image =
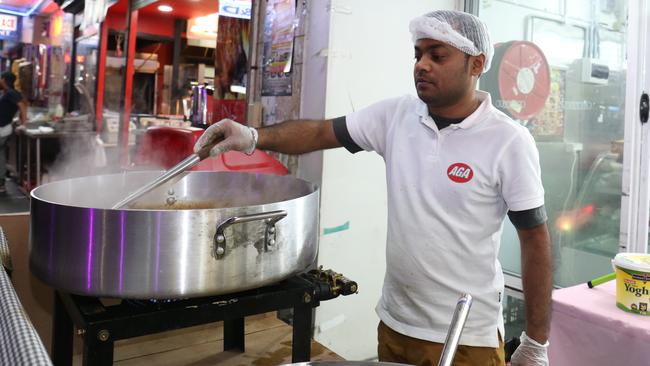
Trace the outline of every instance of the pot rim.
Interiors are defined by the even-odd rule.
[[[272,178],[271,179],[299,181],[303,183],[312,191],[307,194],[301,195],[285,200],[281,200],[260,204],[252,205],[210,208],[175,208],[165,209],[127,208],[115,209],[108,207],[104,208],[100,207],[93,207],[86,205],[71,205],[46,199],[38,196],[39,191],[45,190],[53,185],[71,183],[95,177],[104,177],[128,175],[139,175],[150,174],[153,172],[163,173],[164,171],[151,171],[127,171],[120,173],[95,175],[89,176],[71,178],[47,183],[34,188],[30,193],[31,198],[43,203],[63,207],[90,209],[112,212],[126,211],[131,212],[198,212],[245,209],[257,208],[261,208],[265,206],[289,202],[316,194],[319,194],[320,186],[316,183],[310,182],[303,179],[290,176],[280,176],[262,173],[238,172],[193,171],[188,174],[203,174],[234,175],[264,175]]]

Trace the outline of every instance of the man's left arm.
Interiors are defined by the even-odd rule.
[[[526,334],[541,345],[547,342],[549,332],[551,296],[553,283],[552,276],[552,261],[550,239],[546,224],[542,224],[531,228],[517,230],[521,247],[522,279],[526,310]]]
[[[552,285],[552,262],[550,238],[546,223],[548,218],[544,206],[544,190],[542,185],[538,151],[532,136],[527,131],[518,135],[506,148],[499,161],[501,191],[509,210],[508,217],[517,231],[521,248],[522,281],[525,303],[527,328],[520,338],[521,343],[511,357],[511,365],[516,366],[548,366],[547,352],[550,323],[550,308]]]
[[[522,334],[520,339],[521,343],[512,356],[511,361],[512,366],[549,366],[547,353],[550,317],[550,309],[552,285],[552,262],[549,236],[546,224],[542,223],[528,228],[521,227],[517,229],[521,247],[522,276],[526,313],[526,331]]]

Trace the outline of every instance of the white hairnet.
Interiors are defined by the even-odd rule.
[[[487,27],[480,19],[473,15],[468,13],[457,11],[442,10],[431,12],[410,21],[409,28],[414,43],[418,40],[424,38],[437,40],[448,44],[456,48],[469,55],[476,56],[481,54],[485,54],[485,61],[484,72],[489,69],[494,51],[489,35]]]

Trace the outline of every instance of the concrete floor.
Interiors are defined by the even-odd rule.
[[[18,187],[16,183],[12,180],[6,180],[5,187],[6,185],[7,191],[5,194],[0,194],[0,215],[28,213],[30,208],[29,205],[29,199]]]

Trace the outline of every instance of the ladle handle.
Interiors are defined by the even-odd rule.
[[[112,206],[112,209],[122,209],[135,201],[152,190],[173,179],[182,177],[184,172],[190,169],[201,161],[210,156],[210,150],[217,143],[223,139],[223,136],[214,136],[207,144],[196,153],[192,154],[171,168],[154,180],[130,194]]]
[[[222,135],[213,135],[211,139],[206,143],[205,142],[204,146],[195,154],[199,156],[200,160],[201,161],[209,157],[210,157],[210,150],[218,143],[224,140],[224,136]]]
[[[210,151],[213,146],[214,148],[214,145],[206,145],[197,152],[196,155],[199,157],[200,161],[201,161],[209,157],[210,157]]]
[[[147,193],[187,171],[200,162],[201,160],[198,154],[193,154],[188,157],[170,169],[154,180],[130,194],[129,195],[112,206],[112,209],[122,209],[135,201]]]
[[[451,366],[453,361],[458,344],[472,304],[472,295],[465,293],[458,300],[442,351],[441,357],[437,366]]]

